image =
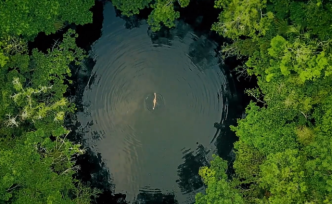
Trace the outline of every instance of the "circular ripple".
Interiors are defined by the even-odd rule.
[[[103,30],[103,35],[93,47],[96,58],[96,64],[93,71],[96,76],[94,82],[84,94],[84,100],[90,102],[89,109],[93,123],[90,134],[85,134],[88,139],[98,131],[103,137],[89,146],[94,146],[103,159],[106,166],[112,175],[112,181],[115,186],[115,193],[126,193],[129,201],[135,198],[141,189],[145,186],[176,192],[179,200],[182,194],[175,181],[179,179],[177,172],[179,167],[183,162],[183,149],[196,149],[198,144],[208,147],[215,132],[213,124],[221,118],[224,104],[222,98],[218,98],[221,86],[225,83],[225,78],[218,66],[213,60],[218,61],[215,57],[210,54],[214,48],[212,43],[205,40],[198,40],[189,34],[182,39],[151,41],[146,31],[148,27],[144,25],[129,31],[123,28],[124,21],[115,17],[114,11],[105,12],[105,20]],[[154,92],[156,95],[157,103],[155,109],[153,109]],[[166,47],[161,42],[167,42]],[[167,101],[167,110],[164,102]]]

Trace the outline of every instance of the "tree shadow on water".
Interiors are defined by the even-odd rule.
[[[116,17],[119,17],[125,21],[125,28],[127,29],[131,29],[141,27],[139,26],[143,24],[142,19],[138,19],[140,18],[136,15],[130,16],[129,17],[121,14],[121,11],[120,11],[115,8],[113,9],[115,9]]]
[[[87,145],[82,145],[85,149],[85,153],[75,158],[76,164],[79,168],[74,177],[80,180],[92,188],[96,188],[102,191],[97,199],[91,203],[105,204],[114,203],[121,204],[125,204],[126,195],[122,194],[114,194],[114,185],[111,179],[109,170],[105,166],[100,153],[96,153]],[[77,115],[81,114],[85,115],[84,108],[86,106],[83,102],[83,97],[84,91],[89,84],[89,83],[93,83],[92,75],[92,70],[96,62],[90,57],[82,61],[81,66],[70,66],[73,74],[71,79],[76,82],[72,84],[68,90],[67,94],[74,97],[72,99],[75,104],[77,109],[75,114],[67,114],[65,122],[66,128],[72,130],[68,137],[68,138],[75,143],[84,143],[84,135],[91,131],[88,129],[93,125],[93,121],[88,122],[84,127],[77,119]],[[102,137],[101,133],[97,132],[91,132],[92,139],[96,140]]]
[[[103,204],[103,203],[107,204],[111,203],[120,204],[125,204],[126,195],[122,194],[114,194],[114,190],[115,186],[112,182],[111,175],[108,169],[103,161],[100,153],[96,153],[89,147],[88,147],[83,155],[78,156],[76,159],[76,163],[80,168],[74,176],[85,183],[90,187],[99,189],[101,192],[98,197],[93,203]],[[84,131],[77,129],[72,134],[77,138],[81,138],[81,141],[83,141],[81,134],[84,134]],[[89,123],[85,128],[89,128],[93,123]],[[94,133],[94,135],[98,135],[98,133]],[[99,135],[95,137],[100,137]]]
[[[196,150],[196,151],[185,150],[184,153],[183,160],[184,158],[184,163],[178,166],[178,174],[179,178],[177,181],[178,185],[181,190],[181,192],[185,194],[189,193],[194,192],[203,187],[203,183],[198,173],[201,166],[206,166],[209,164],[206,158],[208,153],[211,152],[202,145],[199,145]]]
[[[174,40],[174,36],[173,31],[172,33],[170,29],[163,27],[157,32],[152,32],[149,28],[147,32],[150,38],[151,38],[151,42],[152,42],[154,46],[158,47],[165,46],[172,46],[172,40]]]
[[[139,14],[134,15],[130,16],[122,15],[121,11],[114,7],[112,3],[110,3],[111,7],[112,7],[115,9],[115,13],[116,17],[118,17],[124,20],[125,22],[125,28],[128,29],[138,28],[142,25],[146,24],[146,20],[147,20],[149,13],[153,10],[150,8],[145,8],[141,10],[140,10]]]
[[[172,193],[163,193],[158,189],[153,189],[155,190],[151,190],[145,191],[147,190],[141,190],[133,204],[178,204],[178,202],[175,198],[175,195]]]
[[[188,54],[191,60],[199,69],[201,71],[214,67],[219,66],[220,62],[219,56],[217,51],[218,49],[218,44],[212,41],[207,37],[203,35],[204,36],[199,36],[193,35],[192,37],[193,41],[189,46]]]
[[[96,156],[89,148],[86,153],[78,158],[76,163],[81,167],[77,173],[76,177],[79,178],[93,188],[96,188],[102,191],[102,192],[96,200],[95,203],[101,204],[102,203],[108,203],[125,204],[125,194],[114,194],[114,185],[111,180],[109,170],[105,168],[104,164],[101,160],[101,155],[98,153]]]

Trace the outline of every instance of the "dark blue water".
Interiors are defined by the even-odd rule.
[[[83,111],[76,114],[83,133],[84,146],[100,157],[110,176],[104,176],[105,183],[112,183],[110,187],[113,192],[126,194],[126,201],[134,203],[193,203],[195,194],[205,189],[197,173],[200,166],[207,165],[213,153],[228,155],[234,139],[234,135],[229,135],[229,128],[215,129],[215,123],[221,122],[226,126],[234,120],[238,101],[227,69],[223,64],[218,56],[218,45],[207,37],[203,35],[198,36],[189,25],[181,21],[177,22],[176,28],[155,34],[150,32],[146,23],[141,21],[131,29],[126,28],[128,22],[116,16],[115,11],[111,4],[107,3],[104,8],[104,19],[101,37],[92,46],[91,56],[96,62],[88,78],[88,82],[83,94]]]

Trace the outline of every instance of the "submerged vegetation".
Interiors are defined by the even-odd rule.
[[[224,57],[235,57],[244,61],[243,65],[236,68],[239,74],[246,76],[255,75],[258,80],[258,87],[246,91],[253,99],[246,109],[246,118],[238,120],[238,125],[231,128],[240,139],[235,143],[236,159],[233,165],[235,173],[231,175],[226,174],[227,162],[216,156],[209,167],[201,167],[200,174],[207,187],[204,194],[200,193],[196,195],[196,204],[216,203],[332,203],[332,94],[332,53],[331,46],[332,16],[331,12],[332,1],[312,0],[308,1],[288,0],[215,0],[215,8],[222,9],[218,21],[211,28],[221,35],[231,39],[232,43],[223,45],[222,50]],[[83,184],[73,176],[77,168],[73,157],[84,152],[81,146],[66,139],[69,131],[64,128],[64,118],[75,111],[75,105],[63,96],[71,82],[68,78],[71,74],[68,64],[79,65],[85,56],[84,51],[76,46],[75,39],[78,35],[72,30],[68,30],[64,35],[62,40],[44,53],[34,48],[29,55],[27,43],[35,38],[38,33],[43,32],[50,34],[62,29],[67,25],[92,23],[92,14],[89,10],[94,4],[94,0],[57,0],[53,1],[41,0],[13,0],[0,2],[0,71],[0,203],[89,203],[98,192]],[[113,4],[127,16],[138,14],[140,10],[148,7],[153,8],[148,20],[153,31],[159,30],[162,25],[173,28],[174,22],[180,15],[176,8],[188,6],[190,0],[112,0]]]

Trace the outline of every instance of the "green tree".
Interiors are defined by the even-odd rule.
[[[79,144],[74,144],[66,138],[69,132],[63,126],[65,115],[73,112],[76,107],[63,96],[67,89],[65,82],[72,83],[67,78],[70,74],[69,63],[79,64],[85,56],[82,50],[76,46],[75,41],[77,35],[73,30],[69,30],[65,35],[61,43],[57,43],[45,54],[35,49],[30,57],[25,49],[13,51],[4,49],[7,56],[7,63],[1,67],[0,91],[1,95],[0,101],[1,105],[0,112],[0,202],[21,203],[90,203],[91,196],[95,196],[99,192],[83,185],[78,180],[73,179],[73,175],[78,168],[74,164],[73,156],[85,153]]]
[[[137,14],[139,14],[139,11],[150,6],[148,5],[153,1],[151,0],[112,0],[113,5],[122,12],[123,15],[130,16]]]
[[[241,36],[249,36],[253,38],[264,35],[269,28],[270,24],[274,17],[272,12],[264,12],[268,0],[253,0],[249,1],[243,0],[217,0],[215,3],[215,8],[223,9],[219,16],[219,21],[213,25],[212,29],[222,35],[230,38],[235,39]]]
[[[83,147],[66,139],[69,132],[63,126],[65,116],[74,112],[76,106],[63,96],[67,89],[67,84],[72,82],[66,78],[71,75],[69,67],[70,63],[78,65],[85,56],[82,50],[77,47],[75,41],[77,35],[73,30],[69,30],[64,36],[61,43],[56,43],[46,54],[34,49],[31,55],[28,54],[27,45],[28,40],[33,40],[36,35],[41,32],[48,34],[54,33],[68,24],[74,23],[80,25],[92,22],[92,14],[89,10],[94,4],[94,0],[86,0],[80,1],[76,0],[66,1],[62,0],[50,1],[45,0],[33,1],[12,0],[0,2],[0,15],[1,19],[0,30],[0,153],[0,203],[89,203],[100,192],[85,185],[72,177],[79,167],[75,166],[74,156],[84,153]]]
[[[220,158],[214,155],[213,158],[215,159],[211,163],[211,167],[204,167],[200,169],[199,174],[202,178],[205,184],[208,186],[206,190],[206,194],[198,193],[195,198],[197,204],[207,204],[205,203],[214,204],[220,204],[218,203],[227,204],[240,204],[244,203],[240,194],[235,189],[231,187],[228,181],[228,178],[226,174],[227,167],[227,163]]]
[[[250,103],[246,110],[246,118],[238,120],[237,127],[230,127],[240,139],[235,144],[236,158],[233,166],[235,173],[227,184],[232,190],[236,190],[245,203],[332,203],[332,177],[330,164],[332,156],[331,146],[332,130],[332,99],[330,95],[332,91],[331,62],[331,42],[330,38],[331,20],[331,1],[304,1],[286,0],[276,1],[272,0],[264,1],[220,0],[216,2],[216,7],[223,9],[218,22],[211,28],[220,34],[233,40],[233,43],[225,44],[223,48],[224,57],[235,56],[241,59],[244,55],[248,60],[241,66],[236,69],[241,76],[256,75],[259,87],[245,91],[256,101]],[[220,193],[226,184],[222,183],[207,183],[206,197],[214,197],[214,203],[224,203],[225,196]],[[196,199],[196,203],[209,203],[209,201]],[[208,191],[210,186],[217,191]],[[223,173],[225,169],[219,169]],[[203,181],[206,176],[202,175]]]
[[[74,172],[72,156],[83,152],[78,145],[72,145],[72,143],[60,137],[66,130],[62,128],[60,128],[52,133],[56,137],[56,141],[52,142],[42,129],[27,133],[26,135],[16,138],[11,141],[11,145],[1,146],[0,155],[0,164],[1,168],[0,173],[1,177],[0,184],[0,201],[11,201],[11,203],[76,203],[76,200],[85,198],[83,203],[90,203],[90,197],[91,193],[87,195],[80,195],[72,200],[76,189],[72,179],[72,176]]]
[[[41,0],[31,0],[27,1],[23,0],[12,0],[8,1],[0,1],[0,16],[1,20],[0,29],[0,36],[23,36],[32,39],[40,32],[44,32],[48,34],[54,33],[68,23],[74,23],[80,25],[92,22],[92,14],[89,10],[94,4],[94,0],[57,0],[53,1]]]
[[[191,0],[158,0],[154,1],[150,0],[133,0],[135,1],[127,0],[111,0],[115,7],[121,11],[123,15],[130,16],[140,13],[138,11],[148,7],[153,9],[151,13],[148,18],[148,23],[151,27],[152,31],[156,31],[160,30],[162,24],[169,28],[175,27],[174,21],[180,17],[180,13],[174,9],[174,4],[176,3],[183,8],[188,6]]]

